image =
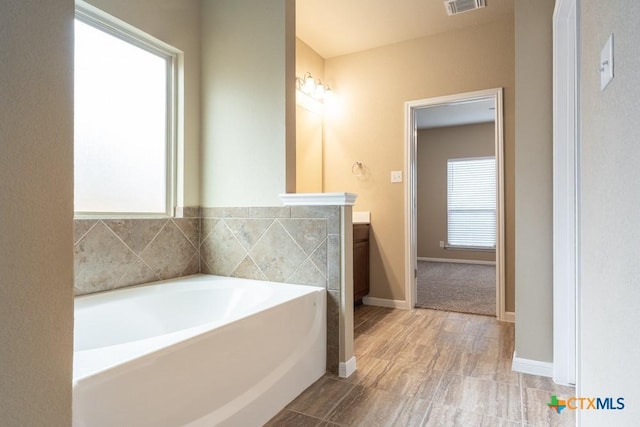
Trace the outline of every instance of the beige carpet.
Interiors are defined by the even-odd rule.
[[[483,265],[418,261],[417,294],[416,307],[494,316],[496,315],[496,277],[495,266],[489,265]]]

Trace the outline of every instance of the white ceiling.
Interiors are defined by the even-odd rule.
[[[495,107],[493,99],[480,99],[482,100],[460,102],[423,108],[416,111],[416,120],[417,128],[421,129],[450,126],[459,125],[464,125],[490,122],[494,121],[495,115]]]
[[[452,16],[447,15],[443,0],[296,0],[296,35],[324,58],[329,58],[444,32],[487,23],[495,20],[504,14],[513,13],[513,0],[486,0],[487,7]]]

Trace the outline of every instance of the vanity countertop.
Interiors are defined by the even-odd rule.
[[[353,211],[352,220],[353,224],[370,224],[370,211]]]

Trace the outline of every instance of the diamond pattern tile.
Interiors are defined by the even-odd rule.
[[[199,248],[200,238],[200,222],[198,218],[176,218],[172,220],[180,230],[195,248]]]
[[[260,280],[268,280],[259,268],[251,258],[252,257],[246,256],[234,271],[231,275],[233,277],[249,279]]]
[[[196,251],[187,265],[180,275],[181,278],[181,276],[185,276],[192,275],[200,273],[200,257],[198,251]]]
[[[246,251],[239,242],[224,221],[219,221],[201,245],[201,255],[203,260],[207,265],[212,274],[229,276],[243,259],[246,255]]]
[[[113,289],[118,281],[130,268],[137,260],[136,255],[106,226],[100,221],[74,246],[74,264],[75,278],[74,283],[77,295]]]
[[[200,231],[200,244],[208,237],[211,232],[215,227],[219,221],[219,219],[202,218],[201,220]]]
[[[116,219],[112,220],[103,220],[104,224],[110,228],[133,252],[140,254],[154,238],[167,222],[169,220],[163,219]]]
[[[177,277],[180,275],[196,252],[195,248],[172,221],[168,221],[163,228],[148,246],[141,255],[142,259],[162,280]]]
[[[97,224],[98,220],[79,219],[81,220],[74,220],[74,226],[73,224],[74,234],[74,244],[78,243],[79,240],[96,224]]]
[[[224,221],[235,236],[245,249],[249,251],[274,221],[273,219],[237,219],[229,218],[224,220]]]
[[[305,285],[326,288],[327,280],[309,258],[288,278],[287,283]]]
[[[154,273],[145,263],[138,259],[134,264],[120,279],[116,284],[115,288],[130,286],[143,283],[147,283],[156,281],[161,280],[159,276]]]
[[[267,278],[272,281],[285,282],[291,274],[295,272],[298,267],[307,257],[297,244],[293,241],[292,237],[288,234],[278,221],[275,221],[269,229],[264,234],[251,251],[250,255]]]
[[[295,241],[304,251],[307,255],[311,254],[326,237],[327,233],[327,223],[326,219],[297,219],[280,219],[278,220]]]
[[[327,239],[325,239],[316,249],[311,255],[310,258],[311,260],[321,273],[326,277],[327,275]]]
[[[328,220],[338,214],[339,210],[325,207],[315,208],[264,207],[260,208],[212,208],[203,210],[203,217],[190,218],[148,219],[143,218],[90,220],[79,219],[74,221],[76,292],[82,294],[198,273],[211,274],[321,286],[327,286],[327,280],[336,275],[339,262],[332,266],[340,252],[336,244],[337,235],[328,240]]]

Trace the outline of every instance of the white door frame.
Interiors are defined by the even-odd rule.
[[[579,0],[557,0],[553,20],[553,64],[554,110],[553,159],[553,288],[553,351],[554,355],[553,372],[554,381],[561,384],[576,384],[577,332],[577,293],[579,286],[579,186],[580,182],[579,159],[579,129],[578,125],[579,111],[579,83],[578,40]]]
[[[414,308],[416,299],[417,237],[417,167],[416,163],[417,141],[416,111],[423,108],[487,98],[493,99],[495,103],[495,150],[497,165],[497,202],[496,265],[496,315],[498,320],[507,321],[514,321],[511,317],[507,318],[505,311],[505,248],[504,197],[504,153],[503,130],[503,88],[490,89],[405,102],[405,170],[407,176],[405,182],[405,304],[409,310]]]

